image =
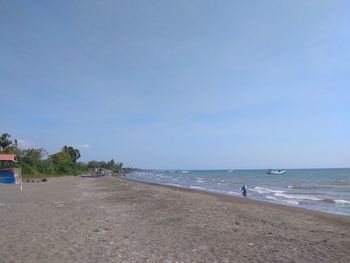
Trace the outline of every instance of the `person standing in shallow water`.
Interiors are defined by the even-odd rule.
[[[244,183],[241,188],[240,187],[242,194],[242,196],[247,197],[247,187]]]

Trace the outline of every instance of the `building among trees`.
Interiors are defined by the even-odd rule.
[[[0,154],[0,164],[1,162],[0,171],[0,183],[11,184],[19,184],[21,181],[21,169],[19,168],[15,168],[15,165],[14,165],[17,161],[16,155],[14,154]]]

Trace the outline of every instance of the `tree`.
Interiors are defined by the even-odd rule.
[[[69,151],[62,151],[57,153],[56,153],[49,156],[49,160],[50,160],[56,165],[66,166],[70,166],[74,163],[73,162],[71,155],[67,152]]]
[[[36,149],[32,148],[32,149],[23,150],[22,153],[20,160],[28,164],[32,165],[39,162],[47,153],[43,148]]]
[[[77,161],[81,156],[80,152],[79,150],[74,148],[71,146],[67,146],[65,145],[62,149],[63,152],[68,152],[71,157],[73,162],[76,163]]]
[[[113,159],[109,161],[108,160],[107,165],[108,169],[113,169],[113,168],[115,164],[114,160]]]
[[[123,168],[123,163],[121,161],[118,165],[119,169],[122,170]]]
[[[99,162],[95,160],[91,161],[89,161],[87,165],[88,168],[99,168]]]
[[[10,140],[11,136],[11,135],[7,133],[3,133],[0,137],[0,148],[3,150],[12,145],[12,141]]]

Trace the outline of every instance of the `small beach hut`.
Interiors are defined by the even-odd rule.
[[[17,161],[16,155],[14,154],[0,154],[0,183],[9,184],[19,184],[21,181],[21,169],[19,168],[15,168],[14,165]]]

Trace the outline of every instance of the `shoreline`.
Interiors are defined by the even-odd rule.
[[[258,205],[260,204],[264,206],[270,206],[274,208],[289,211],[293,210],[304,213],[308,213],[326,217],[328,216],[333,217],[333,216],[342,218],[346,219],[350,219],[350,215],[339,214],[322,211],[310,209],[303,207],[277,203],[261,200],[249,198],[250,197],[244,198],[239,196],[231,195],[219,192],[202,190],[200,189],[195,189],[172,185],[160,184],[150,182],[146,182],[133,179],[125,177],[121,177],[121,179],[126,181],[130,181],[143,184],[150,185],[157,187],[163,187],[171,189],[183,191],[203,194],[215,197],[223,201],[231,201],[235,203],[244,203]]]
[[[337,216],[346,217],[350,218],[350,215],[338,213],[334,213],[326,211],[318,210],[295,205],[291,204],[287,204],[270,201],[251,198],[250,199],[249,194],[247,198],[239,197],[241,196],[227,194],[223,192],[205,190],[203,189],[196,189],[188,187],[185,187],[167,184],[161,184],[133,179],[126,176],[121,177],[121,179],[125,179],[124,180],[147,184],[155,186],[165,187],[193,192],[197,191],[206,194],[218,195],[219,196],[233,199],[237,199],[236,201],[240,200],[244,202],[246,201],[251,202],[256,202],[260,203],[260,202],[267,205],[271,205],[279,207],[282,209],[286,207],[289,209],[290,208],[301,209],[301,211],[312,212],[329,215],[333,215]]]
[[[299,208],[246,199],[190,189],[185,189],[136,181],[121,177],[86,178],[72,177],[58,177],[39,184],[25,184],[22,192],[13,185],[0,185],[0,242],[3,246],[0,256],[5,262],[46,262],[243,262],[350,262],[350,218],[346,216],[336,215]]]

